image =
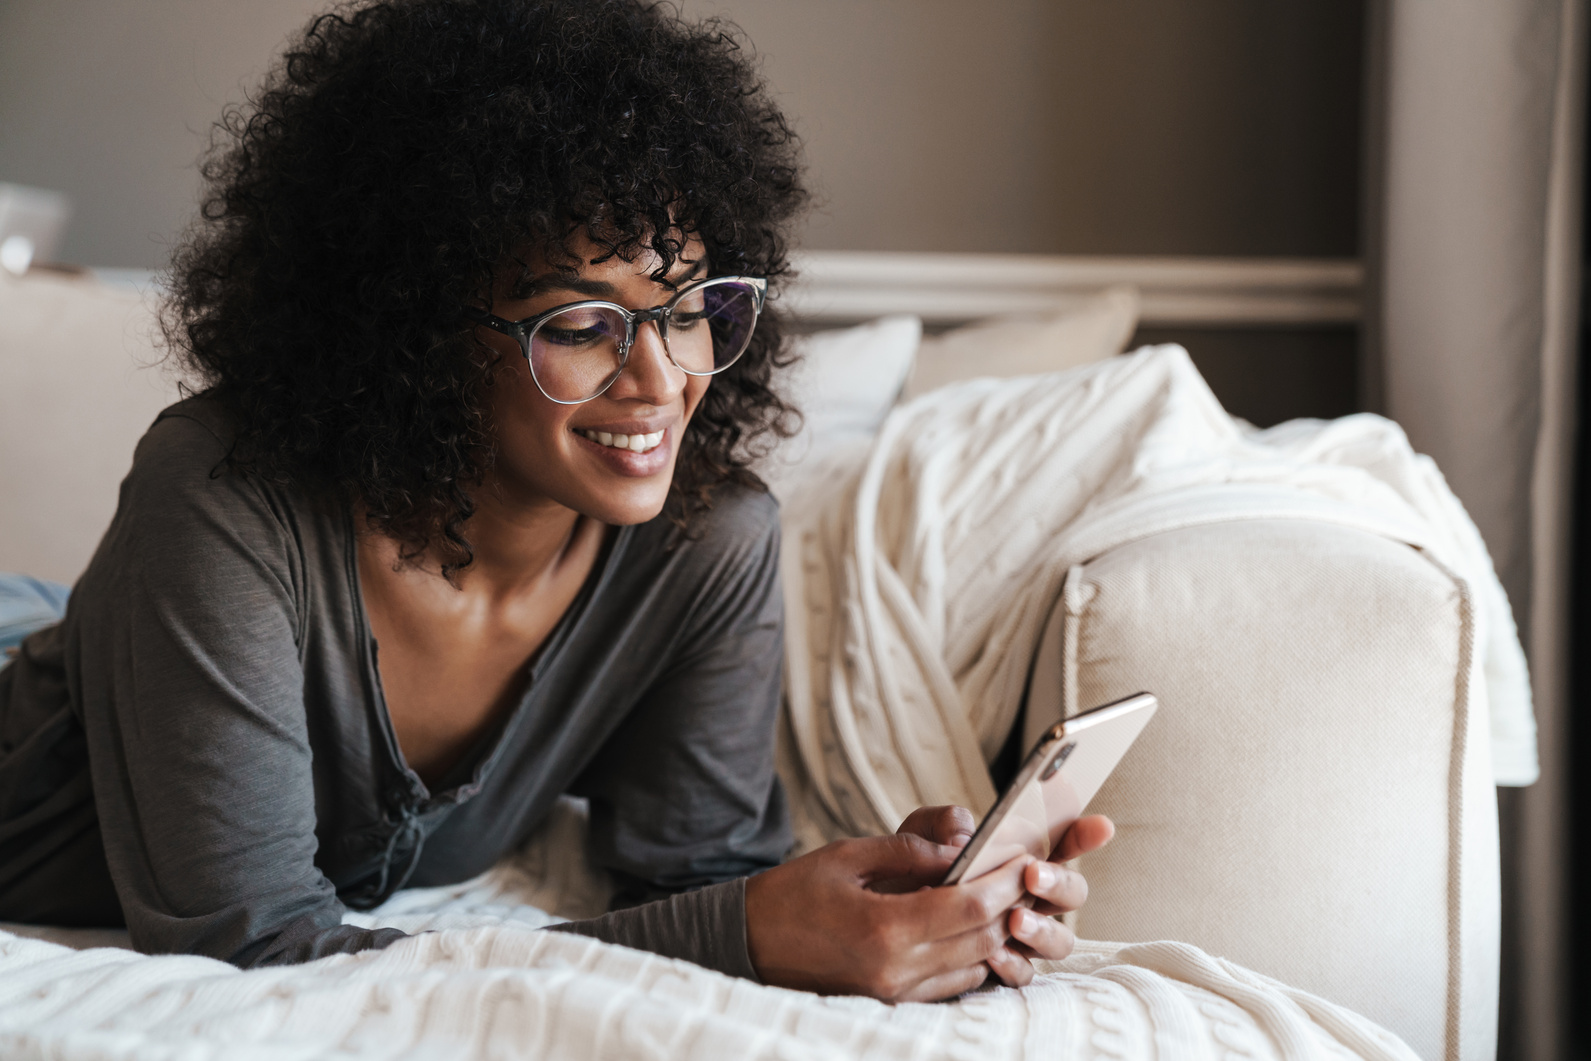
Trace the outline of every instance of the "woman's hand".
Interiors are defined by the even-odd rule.
[[[1008,964],[1006,940],[1011,907],[1023,897],[1025,861],[1019,859],[972,882],[946,888],[936,887],[966,840],[953,845],[907,830],[893,836],[839,841],[749,879],[746,890],[747,944],[752,963],[765,983],[828,993],[856,993],[890,1001],[926,1001],[955,996],[982,985],[993,962]]]
[[[1031,910],[1020,907],[1008,911],[1005,925],[1011,941],[987,961],[991,971],[1009,986],[1024,986],[1033,978],[1032,959],[1061,960],[1070,954],[1076,942],[1072,931],[1052,916],[1080,908],[1087,899],[1088,885],[1081,874],[1061,864],[1107,844],[1114,834],[1114,824],[1105,816],[1093,815],[1078,819],[1064,835],[1048,861],[1028,860],[1021,862],[1023,886],[1034,899]],[[970,841],[974,828],[973,815],[963,807],[920,807],[903,822],[898,833],[909,833],[959,849]]]
[[[890,1001],[924,1001],[956,996],[981,985],[991,971],[1009,986],[1023,986],[1033,978],[1032,958],[1066,958],[1075,942],[1070,930],[1049,916],[1079,907],[1088,891],[1082,876],[1059,863],[1107,844],[1114,830],[1108,818],[1093,815],[1075,822],[1047,862],[1024,857],[970,882],[946,888],[935,887],[974,832],[973,815],[960,807],[935,807],[916,810],[893,836],[840,841],[751,878],[746,887],[747,950],[765,983],[829,993],[858,993]],[[1028,893],[1034,897],[1034,909],[1012,908]]]

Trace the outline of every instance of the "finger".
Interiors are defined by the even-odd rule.
[[[924,889],[895,899],[906,906],[906,914],[922,926],[923,938],[941,940],[1003,920],[1003,914],[1025,896],[1024,869],[1034,860],[1024,855],[972,881],[951,886]]]
[[[919,807],[911,813],[900,826],[896,833],[913,833],[935,843],[944,844],[957,848],[964,847],[973,835],[975,824],[971,811],[958,806]]]
[[[883,837],[870,837],[835,842],[836,860],[852,872],[865,885],[880,881],[898,882],[904,891],[941,881],[955,857],[955,851],[932,843],[914,834],[906,833]]]
[[[988,961],[1009,944],[1005,913],[1001,911],[991,921],[948,938],[919,942],[900,954],[896,967],[901,977],[908,982],[926,982]]]
[[[1027,891],[1037,898],[1045,913],[1062,913],[1080,908],[1086,901],[1088,894],[1088,883],[1082,874],[1058,863],[1035,861],[1025,869],[1024,881]]]
[[[998,956],[1008,943],[1007,912],[1012,904],[1025,898],[1023,871],[1032,858],[1024,856],[971,883],[949,887],[929,888],[909,895],[880,897],[878,901],[895,905],[892,916],[914,926],[916,941],[899,953],[895,967],[907,982],[924,983],[975,966]],[[960,931],[945,932],[946,926],[967,925]]]
[[[1036,957],[1051,960],[1062,960],[1070,954],[1075,945],[1075,936],[1069,928],[1061,922],[1018,907],[1009,914],[1008,927],[1014,940],[1021,944]]]
[[[1010,944],[1004,918],[1002,914],[992,922],[954,937],[918,946],[907,959],[912,972],[909,978],[924,983],[938,982],[947,977],[954,977],[966,969],[980,967],[989,972],[988,962],[1000,959],[1001,952]],[[961,991],[971,989],[962,985]]]
[[[1051,861],[1067,861],[1104,846],[1113,838],[1115,828],[1113,822],[1103,815],[1090,815],[1077,819],[1067,830],[1051,856]]]
[[[919,983],[898,997],[895,1001],[938,1001],[955,997],[978,988],[989,978],[990,968],[981,962],[974,965],[931,977]]]
[[[1008,987],[1022,987],[1030,983],[1034,977],[1035,972],[1029,959],[1010,947],[1002,947],[999,952],[988,960],[989,969]]]

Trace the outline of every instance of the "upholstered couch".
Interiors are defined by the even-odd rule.
[[[1485,720],[1469,707],[1478,676],[1469,597],[1455,576],[1415,549],[1364,532],[1295,520],[1222,524],[1164,533],[1117,548],[1072,569],[1043,640],[1033,681],[1061,690],[1055,701],[1067,713],[1145,688],[1161,696],[1161,715],[1096,801],[1119,824],[1117,841],[1085,863],[1092,894],[1075,925],[1086,939],[1180,939],[1359,1011],[1401,1035],[1421,1057],[1481,1061],[1494,1055],[1498,935],[1497,834]],[[39,273],[19,280],[0,274],[0,567],[70,582],[109,519],[134,440],[176,389],[158,361],[149,302],[135,292]],[[1030,711],[1030,731],[1047,721]]]

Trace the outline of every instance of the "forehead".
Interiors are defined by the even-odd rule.
[[[534,276],[555,273],[612,279],[630,276],[650,277],[659,271],[664,262],[649,239],[637,246],[614,251],[611,246],[593,240],[583,231],[575,231],[561,241],[551,241],[543,247],[527,247],[521,257],[528,275]],[[667,275],[671,280],[694,273],[705,264],[705,246],[696,234],[684,234],[674,242],[678,249],[669,265]]]
[[[667,301],[678,288],[708,273],[704,247],[700,238],[688,238],[671,263],[667,275],[659,278],[655,275],[664,261],[651,246],[642,247],[625,257],[581,234],[543,251],[527,248],[499,272],[492,300],[497,312],[519,320],[561,303],[589,299],[613,301],[639,308]]]

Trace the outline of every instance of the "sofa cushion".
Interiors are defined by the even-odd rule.
[[[894,405],[914,360],[923,329],[919,317],[898,314],[848,328],[822,331],[797,338],[792,345],[796,360],[783,384],[787,395],[803,415],[799,433],[781,442],[756,467],[783,503],[789,503],[808,485],[825,481],[831,464],[843,450],[865,449]]]
[[[1136,288],[1116,285],[1090,296],[1064,312],[1038,317],[1012,316],[981,320],[923,340],[904,386],[903,398],[909,399],[953,382],[982,377],[1004,378],[1067,370],[1114,356],[1125,349],[1137,328],[1141,298]]]

